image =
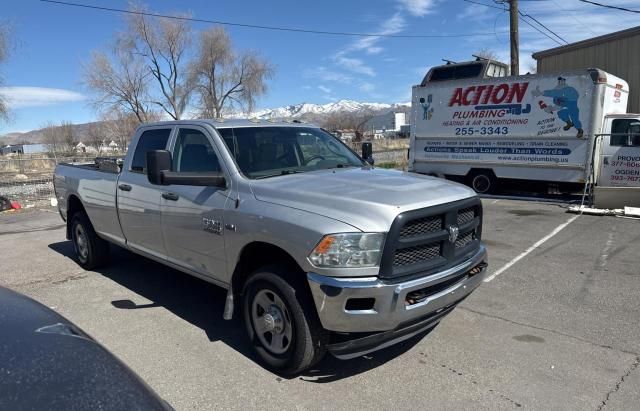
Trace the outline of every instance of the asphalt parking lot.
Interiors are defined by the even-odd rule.
[[[498,409],[627,410],[640,408],[640,220],[567,214],[562,204],[486,199],[483,236],[490,253],[489,279],[428,335],[361,358],[342,362],[327,356],[313,371],[292,379],[284,379],[261,368],[252,359],[240,321],[221,320],[225,293],[220,289],[123,250],[114,250],[111,266],[96,272],[83,271],[72,259],[72,244],[65,240],[62,219],[52,210],[27,210],[23,213],[0,215],[0,284],[28,295],[58,311],[88,332],[136,371],[151,386],[177,409],[230,409]]]

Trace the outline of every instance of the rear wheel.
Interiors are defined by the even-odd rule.
[[[80,265],[86,269],[93,269],[105,264],[108,260],[109,256],[109,246],[108,242],[98,237],[88,217],[84,211],[80,211],[75,213],[71,221],[71,232],[72,240],[77,259]]]
[[[473,188],[476,193],[483,194],[489,194],[495,192],[497,185],[497,180],[493,173],[489,171],[480,171],[471,174],[468,178],[468,185]]]
[[[287,279],[293,276],[279,268],[271,266],[259,270],[248,279],[243,292],[243,306],[245,326],[252,345],[260,361],[268,368],[283,374],[297,374],[313,365],[321,359],[325,353],[325,346],[327,339],[327,332],[321,327],[309,292],[301,284],[294,287]]]

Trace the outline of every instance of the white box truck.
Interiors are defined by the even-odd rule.
[[[431,70],[420,85],[414,86],[412,91],[411,140],[409,154],[409,171],[440,176],[467,183],[479,193],[490,193],[503,181],[530,187],[532,182],[555,183],[569,190],[582,189],[587,183],[588,193],[595,193],[596,202],[622,196],[626,206],[640,203],[640,114],[626,114],[629,89],[626,81],[601,70],[593,69],[552,74],[503,77],[488,77],[485,70],[460,70],[461,64],[455,64],[458,73],[474,73],[478,77],[457,79],[450,65],[438,67]]]

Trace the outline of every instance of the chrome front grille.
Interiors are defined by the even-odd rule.
[[[482,207],[479,199],[474,198],[444,205],[402,213],[396,218],[388,235],[381,265],[381,277],[401,277],[459,263],[467,254],[478,248],[481,234]]]

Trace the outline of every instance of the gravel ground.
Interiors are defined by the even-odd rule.
[[[42,179],[22,181],[17,181],[9,183],[4,182],[0,182],[0,195],[4,196],[13,201],[18,201],[21,205],[30,204],[44,205],[50,203],[50,199],[55,197],[53,182],[52,178],[46,178]]]

